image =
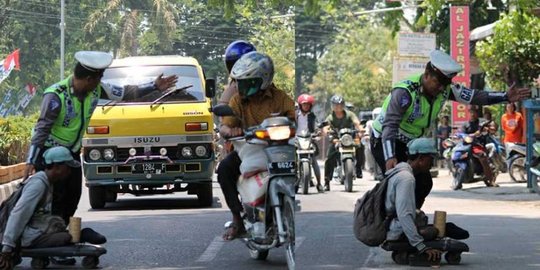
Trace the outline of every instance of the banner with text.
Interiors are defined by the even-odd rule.
[[[469,6],[452,6],[450,9],[450,32],[451,56],[463,67],[463,71],[453,78],[453,82],[462,84],[469,88],[470,84],[470,63],[469,40]],[[469,113],[467,105],[456,103],[458,102],[452,102],[452,125],[455,127],[459,127],[469,120]]]
[[[6,59],[1,61],[0,64],[0,83],[8,77],[10,73],[13,69],[19,70],[20,66],[19,65],[19,50],[17,49],[6,57]]]

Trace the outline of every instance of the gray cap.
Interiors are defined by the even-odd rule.
[[[80,163],[79,162],[74,160],[72,155],[70,151],[65,147],[61,146],[58,146],[50,148],[44,152],[43,156],[45,164],[50,165],[56,163],[63,163],[71,167],[76,167],[74,168],[80,167]]]
[[[433,67],[435,68],[447,77],[451,79],[463,70],[462,66],[457,62],[449,55],[439,50],[433,50],[430,54],[430,61]]]
[[[435,141],[431,138],[420,138],[412,140],[407,144],[407,146],[409,155],[422,154],[434,154],[432,155],[438,154],[438,152],[435,146]]]
[[[80,51],[75,54],[75,59],[85,68],[89,70],[94,72],[98,72],[107,68],[112,62],[113,58],[111,54],[103,52],[97,51]]]

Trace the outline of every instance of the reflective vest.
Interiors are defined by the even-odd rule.
[[[394,85],[393,89],[402,88],[407,90],[411,97],[411,102],[400,122],[398,138],[405,142],[407,142],[412,139],[425,136],[430,129],[431,124],[437,117],[450,94],[450,88],[446,89],[437,96],[432,103],[425,96],[421,94],[421,80],[422,74],[416,74]],[[373,129],[380,134],[382,133],[382,125],[385,119],[386,111],[391,99],[391,93],[386,98],[383,104],[381,113],[373,123]]]
[[[82,102],[73,94],[71,85],[72,79],[71,76],[44,90],[44,94],[53,93],[59,97],[61,109],[59,114],[52,127],[48,138],[45,143],[45,147],[60,146],[65,146],[75,154],[80,150],[82,138],[88,125],[93,112],[97,105],[102,89],[101,85],[88,94]]]

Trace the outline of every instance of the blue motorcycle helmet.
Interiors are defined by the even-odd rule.
[[[253,51],[257,51],[254,45],[246,41],[242,40],[238,40],[234,41],[228,45],[225,51],[225,64],[229,75],[233,67],[237,60],[238,60],[245,54]]]

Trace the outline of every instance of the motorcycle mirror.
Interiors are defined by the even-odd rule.
[[[325,121],[321,123],[318,125],[318,128],[322,128],[330,125],[328,121]]]
[[[233,222],[231,221],[227,221],[224,225],[224,229],[226,229],[230,228],[233,224]]]
[[[213,107],[212,110],[213,113],[218,116],[233,116],[235,115],[234,112],[230,106],[225,104],[221,104]]]

